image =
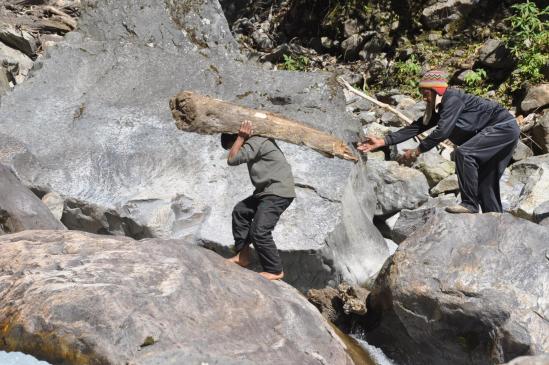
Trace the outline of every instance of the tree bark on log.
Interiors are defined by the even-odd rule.
[[[238,133],[242,120],[251,120],[253,127],[253,134],[284,141],[299,145],[305,145],[325,155],[338,157],[343,159],[356,161],[357,159],[347,144],[342,140],[329,134],[274,113],[249,108],[201,95],[188,91],[179,93],[170,99],[170,107],[178,129],[185,131],[195,132],[203,134],[228,133]]]

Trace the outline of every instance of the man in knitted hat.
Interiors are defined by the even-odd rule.
[[[428,137],[422,141],[416,149],[405,151],[402,160],[412,162],[422,153],[431,149],[447,138],[456,145],[455,159],[462,203],[445,209],[452,213],[477,213],[481,207],[482,212],[502,212],[499,184],[500,179],[511,158],[520,134],[520,130],[515,118],[503,107],[495,102],[461,92],[455,89],[448,88],[448,76],[444,71],[434,70],[424,74],[419,84],[420,90],[427,105],[425,115],[410,125],[396,132],[388,134],[384,139],[369,137],[357,147],[360,151],[367,152],[384,146],[397,144],[416,136],[427,130],[434,128]]]

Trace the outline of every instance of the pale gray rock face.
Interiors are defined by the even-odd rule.
[[[535,85],[528,88],[527,93],[524,99],[521,103],[521,109],[525,112],[530,112],[541,109],[549,104],[549,83],[543,83],[545,84]]]
[[[368,311],[380,315],[379,326],[366,334],[368,342],[383,349],[385,353],[399,364],[500,364],[522,355],[542,354],[549,351],[549,269],[547,254],[549,229],[507,214],[469,214],[453,215],[439,211],[431,220],[402,243],[381,271],[371,296]]]
[[[386,215],[398,212],[403,209],[415,209],[429,199],[429,187],[426,178],[421,172],[411,168],[399,165],[396,161],[369,160],[364,166],[368,178],[373,186],[377,202],[375,211],[375,215]]]
[[[27,55],[0,42],[0,65],[7,65],[7,68],[10,72],[15,80],[19,83],[25,80],[28,74],[33,66],[33,62]]]
[[[187,238],[228,255],[232,245],[231,212],[235,204],[253,192],[245,166],[228,168],[218,135],[200,135],[177,130],[168,105],[169,98],[182,90],[191,90],[250,107],[265,109],[299,120],[348,140],[356,138],[360,123],[344,113],[345,103],[339,88],[328,75],[267,70],[242,60],[217,1],[194,2],[122,0],[90,2],[83,5],[78,31],[67,34],[66,42],[49,48],[31,78],[1,100],[0,128],[15,149],[7,151],[0,143],[0,160],[14,168],[25,184],[44,192],[56,191],[66,200],[63,222],[71,229],[81,229],[96,233],[121,234],[136,237]],[[388,256],[388,252],[371,267],[363,265],[371,259],[364,256],[363,239],[347,242],[359,232],[372,237],[373,251],[385,246],[371,222],[356,221],[352,227],[345,223],[345,215],[351,214],[344,201],[351,174],[357,168],[352,162],[327,158],[305,147],[279,143],[293,169],[297,188],[297,199],[283,215],[273,235],[284,256],[288,281],[301,288],[320,287],[342,278],[365,282]],[[349,257],[357,264],[331,261]],[[344,273],[335,267],[346,267]]]
[[[521,184],[523,188],[511,209],[512,212],[518,216],[526,219],[533,220],[534,216],[534,210],[540,205],[549,199],[549,155],[542,155],[528,158],[511,165],[511,173],[508,182],[513,185],[517,185]]]
[[[17,232],[25,230],[40,229],[65,229],[62,223],[52,215],[47,206],[26,187],[22,185],[15,175],[7,167],[0,164],[0,234]]]
[[[442,194],[448,193],[455,192],[459,191],[459,184],[458,175],[454,174],[447,177],[442,180],[435,186],[431,189],[431,194],[436,196]]]
[[[525,144],[521,141],[519,140],[515,150],[513,154],[512,160],[515,161],[520,161],[532,156],[534,154],[532,150]]]
[[[531,356],[523,356],[516,358],[509,362],[503,365],[549,365],[549,354],[543,354],[545,355]]]
[[[27,231],[0,237],[2,275],[0,279],[0,293],[4,303],[0,311],[0,322],[3,328],[1,350],[20,351],[55,364],[72,364],[76,363],[153,365],[180,364],[331,364],[352,365],[344,346],[319,313],[298,291],[282,282],[273,283],[261,278],[258,274],[227,262],[215,253],[180,240],[147,239],[138,241],[125,237],[101,236],[75,231]]]
[[[413,166],[415,168],[423,172],[426,177],[430,187],[434,186],[447,177],[455,173],[455,163],[446,159],[435,151],[431,151],[420,154]]]

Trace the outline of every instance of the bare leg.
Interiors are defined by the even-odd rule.
[[[281,280],[284,276],[284,272],[276,273],[276,274],[265,272],[260,272],[259,274],[265,278],[272,281],[277,280]]]
[[[237,264],[245,268],[249,266],[251,259],[251,251],[249,245],[247,245],[236,255],[233,257],[226,260],[228,261]]]

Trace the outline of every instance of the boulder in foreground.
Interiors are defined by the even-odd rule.
[[[423,227],[404,241],[391,259],[387,261],[378,278],[370,299],[369,313],[376,313],[380,318],[379,327],[368,332],[368,343],[381,347],[399,364],[500,364],[519,356],[540,354],[549,351],[549,264],[548,255],[549,229],[507,214],[452,215],[438,211]]]
[[[352,365],[344,346],[315,308],[294,289],[282,282],[269,282],[257,274],[228,263],[211,251],[177,240],[148,239],[137,241],[125,237],[101,236],[74,231],[26,231],[0,237],[2,275],[0,279],[0,350],[21,351],[54,364],[122,364],[142,365],[197,364],[332,364]]]

